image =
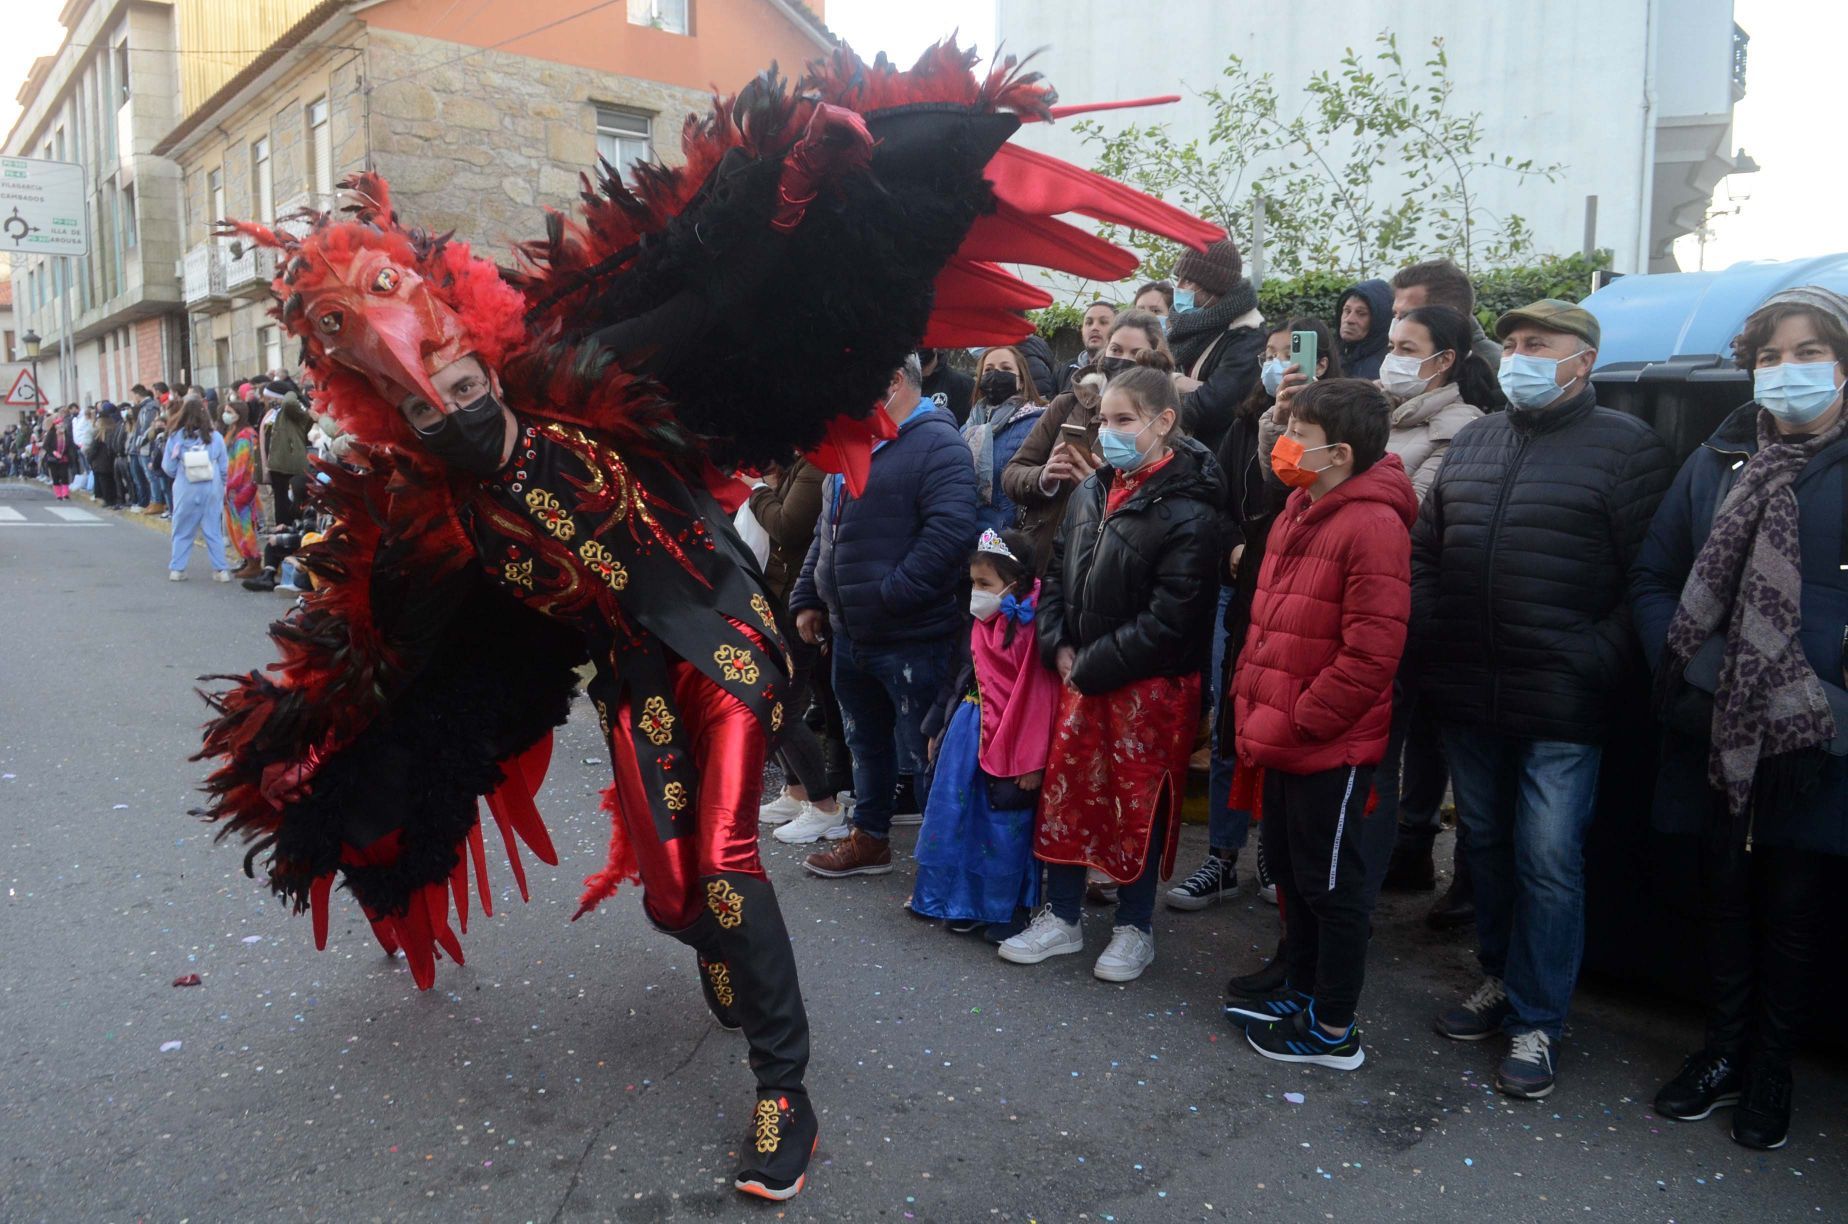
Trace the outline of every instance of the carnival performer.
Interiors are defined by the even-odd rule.
[[[225,537],[239,559],[239,567],[231,576],[240,579],[255,577],[261,570],[260,513],[256,472],[256,433],[247,420],[245,402],[228,398],[221,412],[222,431],[228,458],[225,483],[224,524]]]
[[[908,72],[840,50],[790,87],[773,70],[685,130],[683,167],[638,166],[626,185],[607,164],[578,221],[550,215],[545,239],[523,245],[519,269],[502,271],[457,242],[400,226],[383,179],[355,176],[350,220],[311,214],[303,235],[240,221],[229,228],[284,253],[275,285],[281,323],[300,339],[320,404],[354,440],[343,465],[318,465],[310,494],[336,521],[326,540],[303,551],[316,588],[273,632],[284,658],[217,691],[202,757],[219,758],[205,815],[251,842],[275,892],[312,917],[323,944],[336,872],[360,903],[385,949],[402,951],[420,988],[431,985],[439,952],[463,960],[450,911],[466,931],[470,863],[486,910],[490,898],[477,800],[485,796],[525,895],[516,837],[548,864],[557,858],[533,800],[585,657],[595,665],[589,692],[614,760],[609,860],[586,881],[579,917],[628,881],[639,881],[650,920],[697,952],[707,1006],[721,1025],[743,1029],[758,1089],[735,1186],[745,1193],[783,1200],[801,1191],[819,1130],[804,1085],[810,1042],[793,949],[756,845],[760,774],[768,744],[789,718],[787,646],[755,559],[730,527],[745,490],[714,466],[758,467],[806,453],[858,487],[877,436],[876,397],[916,344],[1004,343],[1031,330],[1020,311],[1050,300],[987,261],[1043,262],[1085,275],[1125,275],[1134,258],[1052,217],[1073,209],[1203,246],[1216,229],[1083,170],[1005,144],[1023,118],[1050,118],[1050,91],[1009,62],[978,78],[971,55],[944,44]]]

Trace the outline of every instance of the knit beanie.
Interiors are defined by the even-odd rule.
[[[1807,306],[1832,316],[1848,330],[1848,298],[1819,285],[1805,285],[1781,291],[1768,297],[1760,307],[1784,304]]]
[[[1185,250],[1176,263],[1173,272],[1175,281],[1188,280],[1216,296],[1225,296],[1242,279],[1242,259],[1233,239],[1227,238],[1211,244],[1205,251]]]

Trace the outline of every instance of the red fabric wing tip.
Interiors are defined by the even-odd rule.
[[[401,949],[391,918],[369,918],[369,924],[379,944],[387,956],[393,956]]]
[[[922,343],[924,347],[938,348],[983,347],[998,344],[1008,344],[1023,338],[1035,330],[1032,323],[1019,314],[1006,311],[953,309],[934,311]]]
[[[1057,120],[1092,113],[1113,110],[1139,108],[1177,103],[1182,100],[1180,95],[1165,95],[1139,99],[1059,105],[1049,108],[1048,115],[1050,119]],[[1038,116],[1024,113],[1021,117],[1023,122],[1038,122]]]
[[[488,805],[500,831],[510,865],[523,901],[530,900],[525,872],[508,819],[504,812],[497,792],[487,797]]]
[[[1044,308],[1052,303],[1053,295],[990,264],[953,258],[940,272],[934,284],[933,315],[946,309],[967,308],[1019,311]]]
[[[959,257],[972,260],[1035,265],[1094,279],[1113,281],[1128,278],[1138,266],[1137,256],[1074,226],[1047,217],[1030,216],[1005,203],[997,203],[996,212],[979,217],[969,231],[957,253]]]
[[[483,914],[488,917],[492,917],[492,897],[488,875],[485,850],[479,817],[468,833],[469,852],[473,861],[479,897]]]
[[[459,965],[465,964],[465,960],[459,940],[448,921],[450,896],[447,888],[441,884],[432,884],[424,887],[421,891],[435,942]]]
[[[327,944],[329,921],[330,895],[334,877],[331,872],[316,877],[311,884],[310,895],[311,916],[316,950],[325,950]]]
[[[1221,228],[1127,186],[1057,158],[1011,143],[1002,145],[984,169],[998,199],[1030,215],[1050,216],[1072,212],[1168,237],[1199,249],[1226,236]]]
[[[466,934],[468,929],[469,909],[468,856],[464,854],[458,854],[457,862],[450,876],[449,885],[458,917],[458,923],[461,933]]]
[[[826,422],[824,442],[805,456],[822,471],[844,475],[848,490],[856,497],[863,495],[870,468],[872,447],[878,442],[898,436],[896,427],[883,409],[877,409],[861,420],[838,415]]]
[[[419,990],[428,990],[433,986],[435,977],[435,950],[427,909],[421,898],[414,895],[405,915],[392,920],[415,983]]]
[[[550,865],[558,865],[557,853],[525,783],[522,768],[517,761],[503,763],[510,775],[489,797],[490,807],[505,820],[540,860]]]

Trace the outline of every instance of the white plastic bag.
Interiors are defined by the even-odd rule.
[[[771,551],[771,540],[747,501],[739,509],[734,517],[734,528],[741,539],[754,555],[760,568],[766,566]]]

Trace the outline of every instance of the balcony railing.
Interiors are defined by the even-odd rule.
[[[1735,102],[1743,98],[1746,91],[1746,75],[1750,35],[1735,23],[1733,27],[1732,85]]]
[[[183,295],[186,306],[193,307],[227,301],[226,258],[227,252],[217,241],[209,241],[193,247],[185,255],[183,266]]]
[[[275,250],[244,244],[235,255],[228,252],[225,264],[225,287],[231,294],[242,296],[261,295],[269,290],[276,271]]]

